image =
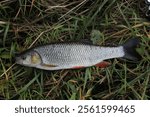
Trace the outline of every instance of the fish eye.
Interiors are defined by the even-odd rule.
[[[22,59],[25,60],[26,58],[26,56],[23,56]]]

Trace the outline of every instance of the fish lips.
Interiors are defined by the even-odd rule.
[[[23,60],[19,57],[15,57],[15,62],[18,64],[22,65],[23,64]]]

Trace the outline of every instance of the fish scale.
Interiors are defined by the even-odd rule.
[[[89,50],[86,46],[80,45],[79,47],[76,45],[57,45],[53,46],[49,45],[50,46],[46,46],[46,48],[49,48],[49,51],[45,51],[47,52],[45,53],[42,52],[46,49],[44,48],[39,48],[34,50],[36,51],[42,56],[43,60],[44,63],[51,64],[58,64],[60,65],[63,64],[61,65],[66,64],[72,64],[77,62],[78,63],[83,63],[84,59],[85,61],[86,59],[87,58],[89,54],[85,51]],[[53,48],[53,51],[51,51],[51,48]],[[49,55],[49,57],[46,57],[46,55]],[[65,60],[65,64],[64,62]]]
[[[123,56],[124,55],[123,51],[123,47],[121,50],[121,47],[113,47],[105,48],[97,46],[88,45],[84,44],[76,45],[78,44],[68,44],[70,45],[62,44],[58,44],[54,45],[48,45],[43,48],[44,47],[41,47],[37,49],[35,48],[34,50],[39,53],[42,57],[41,57],[44,64],[57,65],[60,67],[65,67],[65,68],[69,67],[78,66],[93,66],[91,65],[98,63],[96,62],[101,62],[103,59]],[[105,53],[107,50],[107,54]],[[56,69],[55,67],[54,69]]]

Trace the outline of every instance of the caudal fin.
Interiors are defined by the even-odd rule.
[[[136,50],[137,44],[138,46],[140,42],[139,39],[135,38],[133,38],[131,39],[124,44],[123,45],[124,50],[125,54],[123,58],[124,58],[134,61],[138,61],[142,58],[141,57],[137,52]]]

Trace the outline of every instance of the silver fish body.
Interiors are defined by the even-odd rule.
[[[40,69],[51,70],[68,69],[82,67],[86,67],[93,66],[107,59],[116,58],[125,57],[126,53],[124,46],[112,47],[101,47],[96,45],[92,45],[80,43],[55,43],[57,44],[53,44],[45,45],[33,48],[25,52],[16,58],[16,62],[19,64],[31,67],[35,67]],[[32,58],[28,60],[28,63],[24,64],[24,60],[21,59],[21,57],[26,56],[32,56],[33,53],[35,53],[39,56],[38,59],[41,59],[35,64],[33,64]],[[131,59],[133,58],[131,57],[130,57]]]
[[[56,65],[56,67],[52,67],[50,68],[51,70],[64,69],[72,68],[78,66],[83,66],[85,67],[92,66],[106,59],[122,57],[124,56],[123,47],[102,47],[89,45],[81,44],[55,44],[53,45],[48,45],[43,47],[35,48],[34,51],[36,51],[41,57],[43,63],[45,64]],[[47,69],[49,69],[48,67]]]

